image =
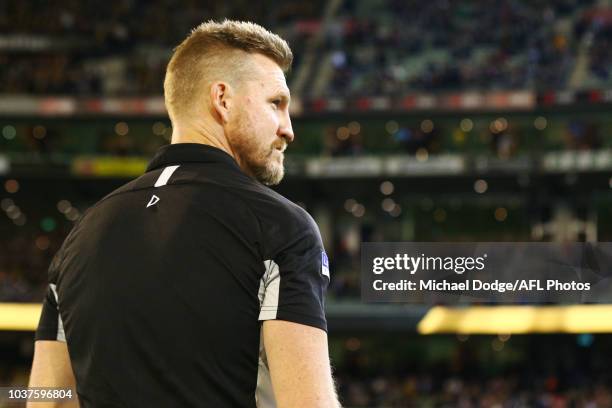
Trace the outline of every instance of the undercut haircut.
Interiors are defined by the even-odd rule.
[[[252,68],[247,57],[251,54],[261,54],[273,60],[286,73],[290,69],[293,58],[292,52],[286,41],[277,35],[254,23],[228,20],[217,22],[211,20],[203,23],[192,30],[190,34],[174,51],[166,70],[164,85],[164,95],[166,108],[172,122],[176,119],[190,114],[204,91],[213,82],[219,80],[227,81],[237,86],[240,81],[252,75]]]

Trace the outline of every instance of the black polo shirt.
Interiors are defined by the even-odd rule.
[[[274,407],[274,403],[266,360],[260,336],[261,321],[273,319],[292,321],[326,330],[324,296],[329,280],[327,260],[316,223],[303,209],[244,174],[231,156],[216,148],[198,144],[176,144],[163,147],[151,162],[145,174],[108,195],[87,211],[68,236],[49,268],[50,285],[36,336],[36,340],[63,340],[67,342],[82,407]]]

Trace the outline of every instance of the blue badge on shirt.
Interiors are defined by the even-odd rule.
[[[321,269],[321,273],[329,278],[330,278],[329,265],[329,261],[326,253],[324,252],[326,251],[322,251],[321,257],[322,255],[322,260],[321,265],[322,265]]]

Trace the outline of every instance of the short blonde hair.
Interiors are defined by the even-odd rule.
[[[239,81],[250,73],[244,61],[246,54],[258,53],[273,59],[285,73],[289,70],[294,56],[287,42],[277,35],[254,23],[228,20],[222,22],[208,21],[193,29],[189,36],[175,49],[166,70],[164,85],[165,104],[171,120],[189,113],[201,96],[201,91],[207,85],[217,80]]]

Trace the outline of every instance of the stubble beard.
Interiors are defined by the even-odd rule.
[[[268,186],[279,184],[284,176],[284,158],[281,152],[277,152],[277,147],[284,148],[284,143],[280,142],[269,146],[263,146],[258,144],[252,130],[254,127],[250,125],[243,115],[230,142],[233,151],[237,156],[238,161],[243,170],[250,175],[263,184]],[[281,154],[280,160],[273,156]]]

